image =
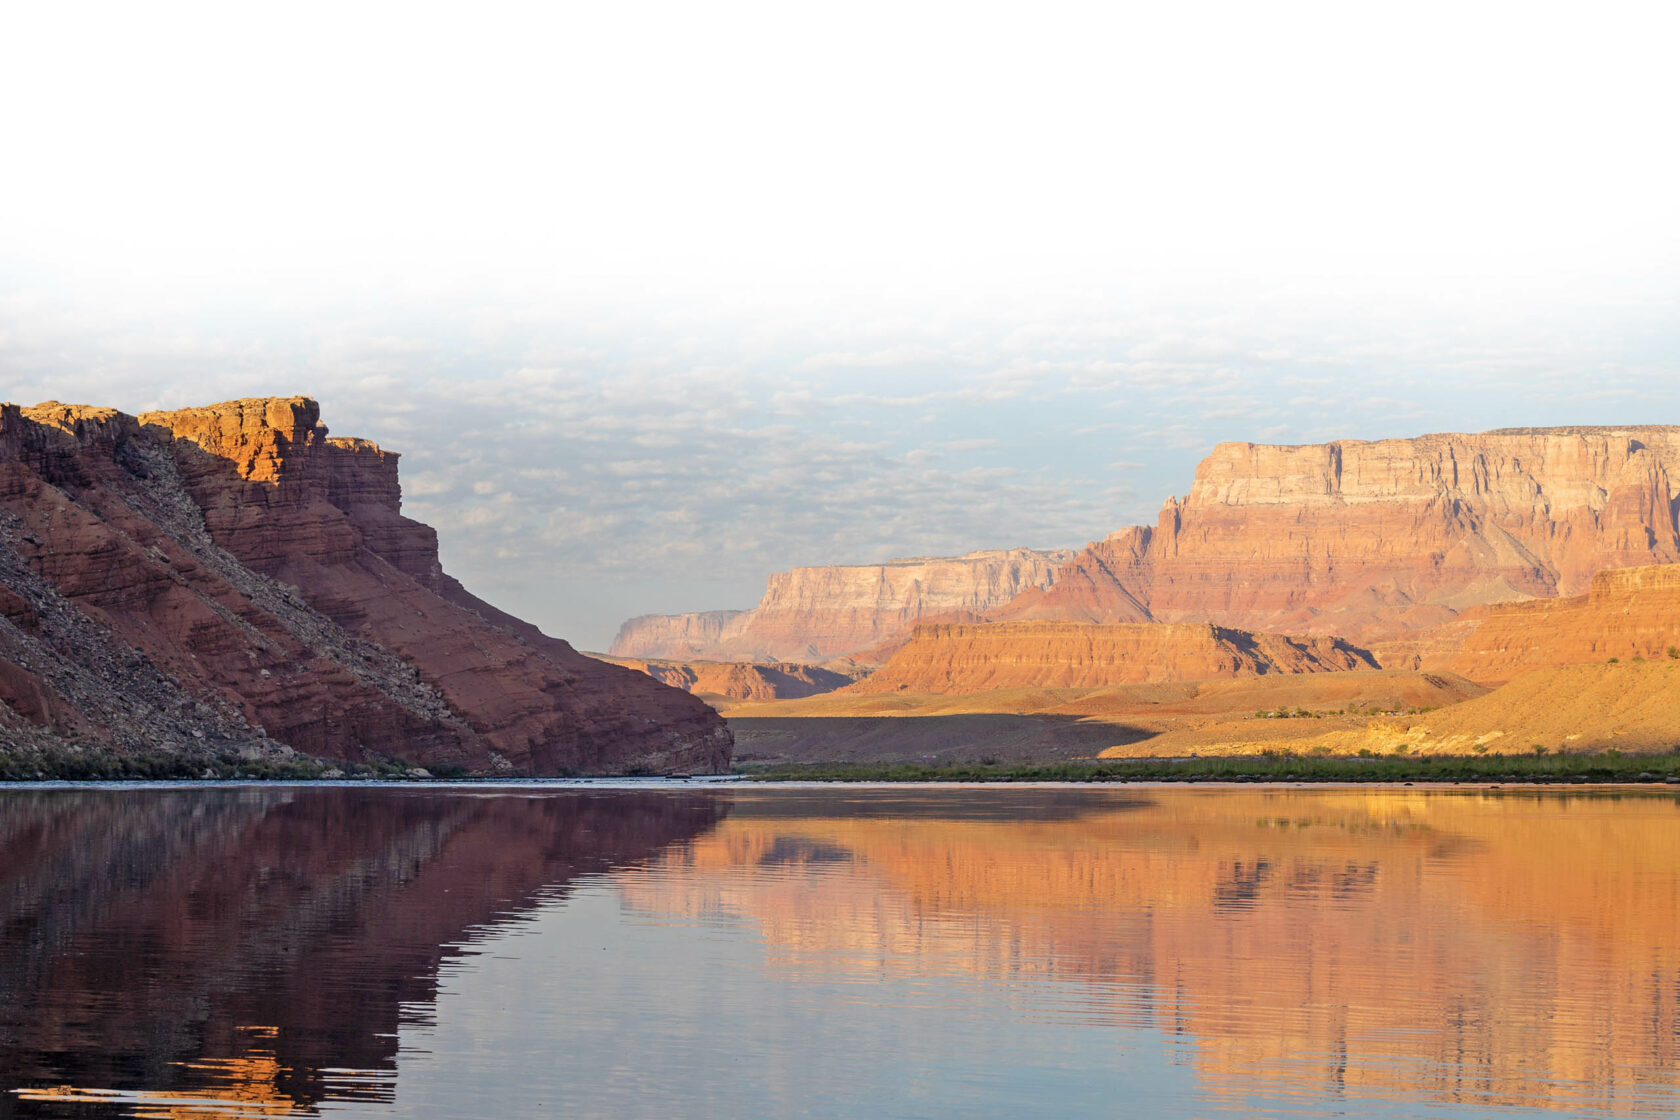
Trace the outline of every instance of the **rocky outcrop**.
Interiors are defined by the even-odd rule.
[[[1385,664],[1448,670],[1488,684],[1504,683],[1528,671],[1594,662],[1680,659],[1680,564],[1605,570],[1596,575],[1587,594],[1564,598],[1529,600],[1473,609],[1459,618],[1410,642],[1395,643],[1379,653]]]
[[[313,400],[297,398],[234,401],[206,408],[128,416],[113,410],[56,404],[0,410],[0,658],[0,685],[13,741],[73,735],[120,750],[224,749],[262,753],[294,751],[349,763],[378,758],[477,771],[541,774],[719,769],[727,764],[731,739],[718,717],[693,699],[639,674],[599,663],[471,596],[440,569],[434,531],[401,515],[396,455],[364,441],[329,439]]]
[[[662,683],[694,694],[736,701],[763,701],[801,698],[826,693],[853,683],[863,674],[856,671],[845,673],[817,666],[783,662],[729,662],[648,660],[601,657],[606,661],[642,672]]]
[[[1017,549],[972,552],[962,557],[898,559],[883,564],[797,568],[771,576],[765,595],[754,609],[725,618],[729,611],[704,615],[644,616],[626,623],[608,652],[614,656],[683,659],[699,656],[714,660],[787,660],[819,662],[865,649],[897,637],[922,618],[967,611],[979,616],[1026,591],[1053,585],[1059,567],[1074,556],[1072,552]]]
[[[1300,673],[1377,668],[1368,653],[1335,638],[1304,638],[1244,632],[1205,624],[1091,624],[1035,621],[973,625],[918,625],[908,643],[885,665],[849,691],[857,693],[911,692],[958,693],[1030,688],[1089,688],[1163,681],[1199,680],[1277,673]]]
[[[1680,427],[1522,429],[1300,446],[1222,443],[1200,464],[1188,497],[1168,501],[1155,527],[1127,531],[1087,547],[1049,588],[1008,605],[996,617],[1110,620],[1206,621],[1249,629],[1341,633],[1360,641],[1399,637],[1443,623],[1468,608],[1506,600],[1579,594],[1599,569],[1680,561]]]

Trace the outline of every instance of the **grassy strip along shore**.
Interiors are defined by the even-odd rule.
[[[41,781],[229,780],[244,781],[301,781],[358,778],[387,780],[419,776],[447,779],[466,776],[460,768],[442,768],[438,771],[423,772],[391,759],[364,764],[338,764],[304,756],[250,759],[235,754],[158,752],[130,753],[93,749],[0,749],[0,782]]]
[[[1281,755],[1231,756],[1179,759],[1132,759],[1099,761],[871,765],[863,764],[809,764],[737,769],[746,778],[757,781],[913,782],[1121,782],[1130,781],[1297,782],[1660,783],[1680,785],[1680,754],[1630,755],[1596,754],[1443,756],[1309,757]]]

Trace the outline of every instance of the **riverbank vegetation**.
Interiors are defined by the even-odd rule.
[[[1446,756],[1442,755],[1302,756],[1275,752],[1261,755],[1170,759],[1153,758],[1035,762],[989,762],[941,764],[821,764],[736,767],[743,776],[755,781],[926,782],[936,781],[1021,782],[1047,781],[1112,782],[1139,781],[1222,782],[1302,782],[1665,783],[1680,785],[1680,753],[1627,755],[1611,753]]]

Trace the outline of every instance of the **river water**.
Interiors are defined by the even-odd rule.
[[[575,1116],[677,1117],[818,1116],[1671,1116],[1680,1113],[1680,798],[1662,791],[1283,787],[415,787],[251,785],[0,790],[0,1117]]]

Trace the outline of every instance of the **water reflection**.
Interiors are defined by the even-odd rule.
[[[1680,1041],[1680,813],[1672,796],[1428,792],[1167,790],[1105,806],[1094,794],[1076,819],[998,821],[793,812],[775,795],[744,799],[715,831],[626,881],[629,903],[647,915],[747,915],[767,945],[767,966],[786,975],[922,976],[947,973],[997,981],[1035,974],[1079,986],[1091,1019],[1194,1040],[1194,1063],[1211,1098],[1229,1105],[1317,1097],[1671,1115]]]
[[[1482,1116],[1527,1109],[1583,1115],[1674,1115],[1680,1100],[1680,804],[1669,794],[1224,789],[736,789],[717,793],[251,788],[0,793],[0,1089],[0,1115],[214,1117],[345,1113],[406,1116],[645,1115],[1249,1114]]]
[[[0,1115],[49,1111],[55,1115],[109,1115],[113,1097],[134,1116],[274,1115],[307,1110],[324,1100],[390,1100],[401,1024],[433,1005],[440,965],[584,876],[632,863],[711,827],[724,809],[716,800],[665,794],[482,796],[401,789],[293,788],[5,792],[0,803],[0,1084],[35,1092],[0,1094]]]

